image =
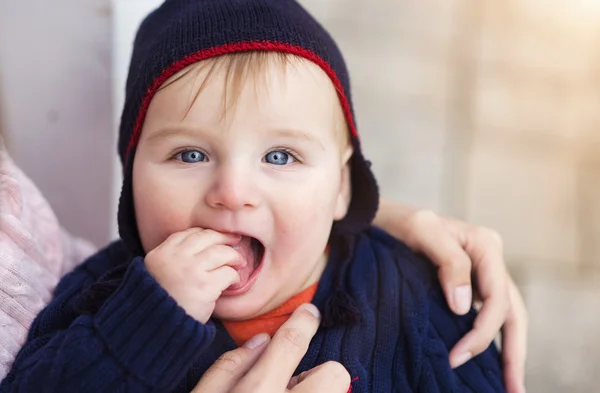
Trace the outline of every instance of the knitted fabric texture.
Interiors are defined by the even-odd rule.
[[[51,300],[54,289],[60,278],[95,251],[95,247],[86,241],[72,236],[63,229],[48,202],[33,183],[12,160],[4,149],[0,137],[0,379],[5,378],[19,350],[24,343],[30,326],[38,312]]]
[[[27,342],[19,354],[9,375],[0,384],[0,393],[17,392],[95,392],[184,393],[191,392],[205,372],[225,352],[236,348],[236,343],[217,319],[203,325],[187,315],[148,272],[141,257],[137,257],[129,266],[122,284],[95,314],[80,315],[74,312],[74,303],[81,293],[114,265],[126,252],[123,242],[117,242],[96,254],[62,279],[49,306],[40,313],[33,324]],[[352,393],[423,392],[503,393],[501,361],[494,345],[454,371],[448,361],[449,351],[473,326],[474,310],[463,316],[455,316],[447,305],[432,265],[420,259],[405,246],[376,228],[356,236],[352,260],[343,277],[364,319],[361,324],[318,329],[295,374],[309,370],[328,361],[339,361],[353,378]],[[332,294],[336,263],[343,257],[338,247],[332,247],[330,257],[312,302],[321,310]]]

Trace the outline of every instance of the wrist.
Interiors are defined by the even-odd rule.
[[[406,226],[405,224],[411,215],[418,210],[417,208],[407,205],[399,203],[389,202],[387,200],[381,199],[378,212],[373,223],[376,226],[397,237],[402,238],[402,236],[405,231]]]

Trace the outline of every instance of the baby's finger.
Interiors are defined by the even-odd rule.
[[[208,273],[208,281],[217,293],[215,293],[216,296],[214,300],[216,300],[221,294],[224,291],[232,285],[239,283],[241,279],[239,274],[236,270],[231,267],[227,266],[223,266]]]
[[[232,245],[238,243],[240,239],[240,235],[236,235],[214,231],[215,230],[206,229],[201,231],[190,231],[184,239],[180,242],[179,247],[182,248],[187,255],[192,255],[197,254],[211,246],[220,244],[223,245]]]
[[[203,231],[204,229],[197,227],[193,227],[186,230],[178,232],[173,233],[161,244],[165,246],[170,246],[172,247],[177,246],[192,233],[198,233]]]
[[[247,262],[244,259],[240,253],[231,247],[226,245],[213,245],[196,254],[195,258],[200,262],[197,262],[201,265],[203,270],[208,271],[212,271],[223,266],[228,266],[239,269],[245,266]]]

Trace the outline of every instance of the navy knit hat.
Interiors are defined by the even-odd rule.
[[[367,228],[371,223],[377,210],[379,197],[375,179],[370,169],[370,163],[365,160],[361,152],[352,105],[349,77],[342,55],[332,38],[314,18],[294,0],[166,0],[160,7],[147,16],[140,26],[135,40],[126,89],[126,98],[121,120],[119,139],[119,152],[124,172],[124,180],[120,198],[118,215],[120,236],[134,255],[144,255],[136,224],[132,190],[132,174],[133,162],[139,137],[150,102],[161,85],[177,72],[196,62],[221,55],[249,51],[271,51],[293,54],[311,61],[319,66],[330,78],[337,91],[347,123],[354,149],[351,164],[352,199],[347,216],[334,224],[334,233],[355,234]]]

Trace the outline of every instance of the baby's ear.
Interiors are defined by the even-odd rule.
[[[352,147],[348,145],[342,156],[342,161],[343,165],[341,171],[341,179],[334,215],[334,220],[342,220],[346,215],[350,204],[352,192],[350,163],[349,161],[353,151]]]

